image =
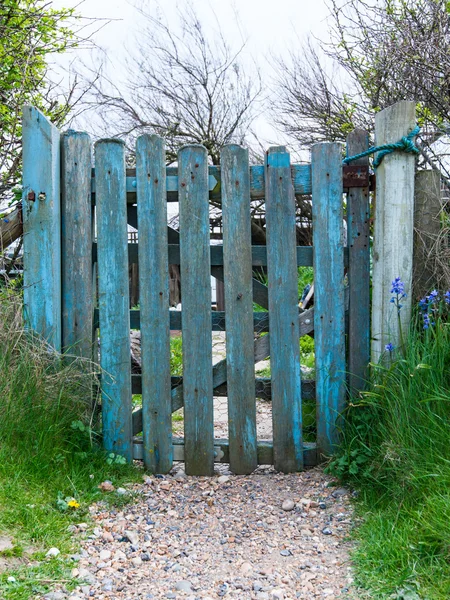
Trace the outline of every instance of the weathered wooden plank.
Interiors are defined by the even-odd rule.
[[[254,390],[254,396],[264,400],[271,400],[271,378],[257,377],[253,379],[255,383]],[[302,400],[304,399],[308,400],[315,399],[315,380],[302,380]],[[132,374],[132,394],[142,394],[142,380],[140,374]],[[214,388],[214,396],[223,397],[228,397],[227,386],[227,382],[226,381]],[[183,381],[183,378],[179,376],[171,376],[171,384],[172,390],[182,385]],[[184,405],[182,401],[181,407],[175,402],[172,407],[172,412],[174,412]]]
[[[22,130],[23,140],[23,224],[24,240],[23,244],[24,264],[24,314],[26,326],[45,338],[57,351],[61,351],[61,232],[60,191],[60,133],[39,110],[31,106],[25,106],[23,110]]]
[[[221,311],[211,311],[210,316],[211,322],[210,331],[226,331],[226,313]],[[260,312],[258,313],[253,313],[254,331],[260,333],[269,331],[269,312]],[[182,311],[170,310],[169,318],[170,330],[175,331],[180,331],[182,328]],[[141,327],[141,314],[140,310],[131,309],[130,312],[130,328],[139,330]],[[99,320],[99,310],[94,310],[94,326],[98,326]]]
[[[301,470],[303,466],[301,409],[300,361],[299,350],[298,294],[297,279],[295,202],[290,172],[290,158],[284,147],[274,147],[269,149],[266,158],[266,216],[270,319],[271,323],[271,356],[274,456],[274,465],[276,469],[287,473]]]
[[[132,424],[129,322],[129,296],[128,273],[124,144],[120,140],[99,140],[95,145],[97,212],[99,307],[102,380],[102,409],[103,443],[106,450],[122,455],[128,460],[132,461],[132,446],[131,442]]]
[[[250,205],[250,186],[248,150],[236,145],[224,146],[221,152],[222,182],[223,251],[226,318],[227,374],[230,470],[238,474],[250,474],[257,466],[255,381],[254,363],[251,359],[254,349],[251,230]]]
[[[296,250],[297,256],[297,266],[313,266],[313,250],[311,246],[298,246]],[[252,258],[252,266],[267,266],[267,251],[266,246],[251,246]],[[212,266],[223,266],[223,245],[210,245],[210,260]],[[179,244],[169,244],[168,248],[169,264],[180,264],[180,251]],[[129,253],[129,263],[134,264],[138,262],[138,244],[128,243]],[[96,245],[94,242],[93,249],[93,259],[95,262],[97,254]],[[346,252],[344,258],[346,265],[348,258],[348,253]]]
[[[257,462],[259,465],[268,464],[273,464],[273,446],[271,441],[259,441],[257,447]],[[230,459],[228,440],[220,439],[215,439],[214,444],[214,462],[229,463]],[[303,462],[305,467],[312,467],[318,465],[317,456],[316,444],[305,442],[303,445]],[[184,443],[184,438],[174,438],[174,460],[183,462],[185,460]],[[139,438],[134,438],[134,460],[142,460],[143,456],[142,440]]]
[[[340,143],[318,143],[312,147],[313,227],[315,291],[315,349],[316,371],[317,421],[317,443],[321,453],[328,455],[334,451],[338,442],[337,422],[344,409],[346,382],[345,339],[345,322],[343,252],[343,213],[342,190],[342,148]]]
[[[145,466],[154,473],[167,473],[172,467],[172,429],[171,406],[170,353],[169,304],[169,271],[167,249],[167,210],[165,181],[165,144],[163,139],[156,136],[144,135],[137,138],[136,151],[137,208],[140,240],[139,246],[140,304],[142,368],[143,436]]]
[[[2,252],[10,245],[20,237],[23,233],[22,202],[18,202],[9,212],[3,212],[0,216],[0,252]]]
[[[348,357],[349,387],[352,394],[357,394],[361,390],[365,388],[368,374],[367,369],[370,359],[370,222],[369,189],[368,185],[364,187],[349,187],[347,195],[347,242],[349,249],[349,266],[348,270],[349,286],[349,320],[348,343]],[[347,138],[347,156],[353,156],[366,150],[369,146],[368,132],[356,129]],[[368,156],[351,163],[358,167],[363,166],[368,168]]]
[[[202,145],[185,146],[178,152],[179,177],[180,223],[180,265],[183,296],[183,321],[182,325],[183,345],[184,403],[185,413],[184,425],[185,435],[186,472],[191,475],[212,475],[214,470],[213,438],[214,434],[213,413],[212,349],[210,312],[211,305],[209,218],[207,151]]]
[[[93,324],[92,235],[92,210],[90,194],[91,176],[91,141],[88,134],[69,130],[63,134],[61,142],[61,223],[62,277],[62,351],[89,359],[93,359],[93,342],[92,338]]]
[[[400,334],[396,306],[390,302],[391,283],[396,277],[400,277],[405,286],[406,298],[403,298],[400,315],[403,332],[408,330],[411,314],[411,303],[413,255],[414,199],[415,158],[413,154],[402,152],[395,152],[385,157],[377,170],[377,198],[374,219],[372,295],[372,361],[377,362],[385,351],[385,345],[391,343],[397,348],[400,343]],[[378,113],[375,119],[375,136],[377,145],[396,142],[414,129],[416,123],[415,110],[415,102],[401,101]]]
[[[292,165],[291,170],[291,177],[294,188],[295,195],[307,195],[311,193],[311,167],[308,163],[299,165]],[[264,174],[264,165],[256,165],[250,167],[250,199],[255,200],[264,198],[265,189]],[[221,182],[222,172],[220,167],[216,166],[208,166],[208,199],[221,200]],[[176,202],[179,200],[178,193],[179,188],[178,173],[178,167],[167,167],[166,174],[167,202]],[[130,204],[136,204],[136,169],[127,169],[126,187],[127,191],[127,202]],[[92,181],[91,188],[94,201],[96,188],[95,177],[95,168],[92,171]]]
[[[433,247],[441,231],[441,215],[442,205],[441,176],[438,171],[430,170],[425,170],[416,172],[415,188],[414,231],[413,284],[413,300],[417,302],[432,290],[439,286],[436,276],[436,263],[431,259]]]

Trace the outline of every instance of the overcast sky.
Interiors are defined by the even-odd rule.
[[[206,32],[209,28],[216,31],[218,25],[232,48],[240,45],[245,39],[246,45],[241,58],[250,65],[254,59],[257,63],[264,81],[269,79],[273,65],[272,56],[286,55],[310,34],[326,40],[327,32],[326,17],[328,13],[325,0],[239,0],[143,0],[142,5],[154,16],[160,11],[169,22],[174,19],[177,7],[182,9],[190,1],[198,15]],[[54,7],[77,7],[77,11],[84,16],[91,18],[112,19],[94,37],[95,43],[103,49],[114,72],[119,77],[123,71],[121,65],[126,54],[126,48],[132,49],[139,45],[139,16],[134,6],[137,0],[53,0]],[[268,143],[275,142],[274,137],[283,143],[281,137],[273,129],[265,116],[258,120],[256,126],[258,135]],[[88,64],[90,57],[84,52],[83,59]]]

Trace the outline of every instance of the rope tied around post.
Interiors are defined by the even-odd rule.
[[[372,147],[365,151],[353,156],[348,157],[343,160],[344,165],[356,160],[374,154],[378,151],[378,155],[375,157],[373,165],[374,169],[378,168],[385,156],[396,151],[400,151],[417,155],[420,151],[418,147],[415,144],[413,139],[420,131],[420,127],[416,126],[410,133],[403,137],[397,142]]]

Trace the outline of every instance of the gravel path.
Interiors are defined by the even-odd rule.
[[[145,476],[142,484],[104,493],[119,494],[135,493],[137,499],[120,510],[107,509],[103,501],[90,508],[95,527],[91,532],[84,523],[71,528],[81,548],[74,560],[72,575],[86,582],[69,595],[62,589],[45,596],[46,600],[95,598],[100,599],[131,599],[186,598],[190,600],[225,598],[265,600],[360,598],[349,589],[352,581],[348,555],[349,543],[345,539],[351,525],[351,510],[347,490],[330,487],[329,478],[318,468],[298,474],[282,475],[263,467],[250,476],[233,476],[225,473],[221,464],[222,472],[211,478],[187,477],[180,467],[166,478]]]

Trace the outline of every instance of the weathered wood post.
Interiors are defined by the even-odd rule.
[[[404,283],[407,297],[403,299],[400,313],[402,330],[406,332],[409,325],[411,314],[414,214],[414,190],[415,156],[410,153],[397,151],[385,156],[377,171],[377,194],[374,220],[372,311],[372,361],[377,362],[385,350],[385,345],[391,343],[397,348],[401,340],[396,307],[391,301],[391,283],[398,276]],[[416,124],[415,102],[401,101],[376,114],[375,123],[376,146],[397,142],[413,130]]]
[[[429,170],[423,170],[416,173],[415,189],[414,234],[414,250],[413,271],[414,275],[413,288],[413,299],[417,301],[431,291],[437,285],[435,274],[435,262],[429,258],[440,231],[441,191],[441,177],[439,171]]]
[[[26,105],[23,110],[23,196],[24,266],[24,310],[26,325],[47,340],[57,351],[61,351],[61,235],[60,212],[60,132],[38,109]]]
[[[92,175],[91,154],[91,142],[87,133],[68,131],[61,138],[61,233],[62,263],[62,344],[63,350],[75,355],[90,359],[93,359],[93,288],[92,265],[92,222],[91,179]]]

